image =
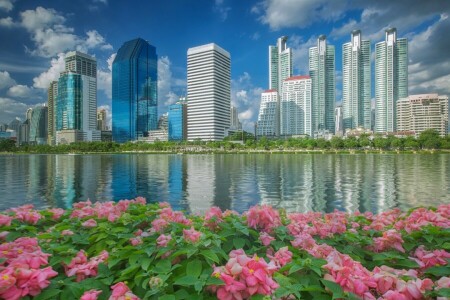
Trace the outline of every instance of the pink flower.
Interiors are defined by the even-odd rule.
[[[247,217],[247,225],[255,229],[259,229],[266,232],[271,232],[275,228],[281,225],[281,220],[278,211],[274,209],[270,206],[262,205],[264,206],[255,206],[249,209],[246,215]]]
[[[86,291],[81,297],[80,300],[97,300],[99,294],[103,293],[102,292],[101,290],[88,290],[90,291]]]
[[[391,229],[384,232],[382,237],[375,238],[374,241],[374,249],[376,252],[380,252],[385,250],[388,249],[393,248],[399,251],[404,253],[405,251],[403,247],[402,246],[403,240],[400,233],[398,233],[395,229]]]
[[[265,246],[269,246],[271,242],[272,241],[276,239],[274,238],[267,233],[268,232],[261,232],[259,238],[263,245]]]
[[[85,227],[89,228],[94,227],[98,226],[97,225],[97,224],[96,220],[92,219],[90,219],[82,223],[82,226]]]
[[[76,281],[79,282],[83,280],[88,277],[93,277],[97,276],[98,269],[98,265],[107,261],[109,255],[107,251],[102,251],[98,256],[92,257],[89,261],[84,250],[80,250],[77,254],[72,260],[69,265],[65,266],[65,274],[69,277],[76,275]]]
[[[130,238],[130,243],[133,245],[131,246],[136,246],[143,243],[143,242],[142,238],[138,237],[134,238]]]
[[[292,261],[292,252],[289,251],[287,246],[279,249],[275,254],[273,258],[274,261],[276,262],[277,266],[282,267],[288,263]]]
[[[69,230],[63,230],[61,233],[61,235],[65,236],[69,236],[74,235],[73,231]]]
[[[183,235],[185,240],[189,242],[195,243],[199,241],[200,239],[201,234],[198,230],[197,232],[192,226],[190,230],[183,229]]]
[[[13,218],[7,215],[1,214],[0,215],[0,226],[10,226],[11,224],[11,220],[12,222]]]
[[[3,231],[1,232],[0,233],[0,240],[5,240],[5,239],[9,233],[8,231]]]
[[[450,288],[450,277],[441,277],[436,283],[436,289],[446,288]]]
[[[415,250],[414,256],[417,258],[411,258],[413,259],[418,263],[422,270],[426,269],[433,266],[440,265],[447,265],[447,261],[450,257],[450,253],[449,253],[444,250],[437,250],[429,251],[425,250],[423,245],[419,247]]]
[[[112,293],[110,297],[109,300],[139,300],[139,298],[131,292],[127,285],[124,282],[120,282],[116,284],[112,286],[111,285]]]
[[[161,234],[157,239],[156,241],[159,248],[160,247],[166,247],[169,242],[172,238],[171,235],[167,235]]]
[[[65,210],[60,208],[55,208],[47,210],[52,213],[53,213],[52,219],[57,220],[64,214]]]

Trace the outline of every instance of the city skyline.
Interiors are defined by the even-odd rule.
[[[8,42],[0,51],[0,104],[4,109],[0,110],[0,122],[8,123],[15,117],[25,119],[24,115],[28,107],[46,102],[46,93],[50,81],[59,74],[62,57],[57,53],[73,50],[85,50],[96,57],[99,65],[98,78],[98,106],[111,112],[110,87],[111,73],[108,65],[123,42],[140,35],[157,47],[161,69],[159,81],[159,114],[165,113],[169,105],[186,93],[186,65],[185,50],[195,45],[214,42],[228,50],[233,58],[232,65],[231,99],[233,106],[237,107],[244,129],[250,129],[257,118],[261,92],[268,88],[267,48],[280,36],[288,36],[288,46],[292,48],[294,75],[307,74],[308,49],[315,44],[320,34],[325,34],[330,43],[336,47],[336,103],[342,99],[342,58],[341,45],[347,42],[350,31],[361,28],[363,39],[370,39],[372,52],[375,44],[384,39],[384,30],[389,27],[397,27],[399,37],[407,37],[409,44],[409,94],[431,93],[449,94],[450,87],[446,84],[450,79],[449,55],[445,46],[446,41],[440,38],[450,25],[448,14],[450,3],[435,1],[411,3],[379,1],[370,3],[355,1],[338,1],[331,3],[324,1],[292,3],[288,1],[254,1],[247,3],[223,0],[191,3],[174,2],[170,4],[154,3],[151,10],[145,8],[146,4],[139,4],[132,10],[140,16],[144,10],[152,21],[141,21],[134,25],[123,25],[128,15],[120,11],[123,4],[103,1],[60,3],[45,1],[30,3],[19,1],[2,0],[0,6],[0,37]],[[163,25],[161,30],[152,30],[158,22]],[[371,101],[375,98],[374,85],[372,81]],[[193,22],[199,15],[208,17]],[[114,18],[101,17],[110,13]]]

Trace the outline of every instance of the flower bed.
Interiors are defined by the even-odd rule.
[[[288,214],[266,206],[256,206],[243,214],[212,208],[203,216],[187,215],[171,209],[167,203],[147,205],[142,197],[137,199],[93,204],[89,202],[75,203],[73,210],[52,209],[37,211],[30,205],[12,209],[0,214],[0,298],[9,300],[20,299],[226,299],[398,299],[446,299],[450,294],[450,205],[443,205],[437,208],[420,208],[404,213],[398,210],[389,211],[378,215],[336,212],[327,214],[313,212]]]

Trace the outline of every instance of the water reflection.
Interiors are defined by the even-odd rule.
[[[356,210],[378,212],[397,207],[404,210],[421,205],[436,205],[450,202],[450,154],[428,155],[394,154],[331,155],[326,154],[246,155],[171,155],[118,154],[114,155],[0,155],[0,210],[32,202],[37,207],[71,207],[72,203],[83,200],[102,201],[125,199],[143,196],[150,202],[167,201],[176,209],[195,213],[203,212],[213,205],[242,212],[255,204],[266,204],[292,211],[318,211],[329,212],[335,209],[351,212]]]

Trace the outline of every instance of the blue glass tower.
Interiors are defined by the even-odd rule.
[[[82,116],[83,99],[82,95],[83,89],[82,75],[69,71],[62,73],[58,81],[58,91],[56,109],[56,131],[67,130],[82,130]]]
[[[138,38],[124,43],[118,51],[112,67],[112,128],[113,140],[121,143],[138,139],[138,137],[147,136],[149,130],[155,130],[157,127],[157,59],[156,48],[140,38]]]
[[[186,119],[187,108],[185,103],[179,103],[173,104],[169,106],[168,119],[168,137],[169,141],[181,141],[186,139],[186,134],[187,128],[186,124],[187,118]]]

